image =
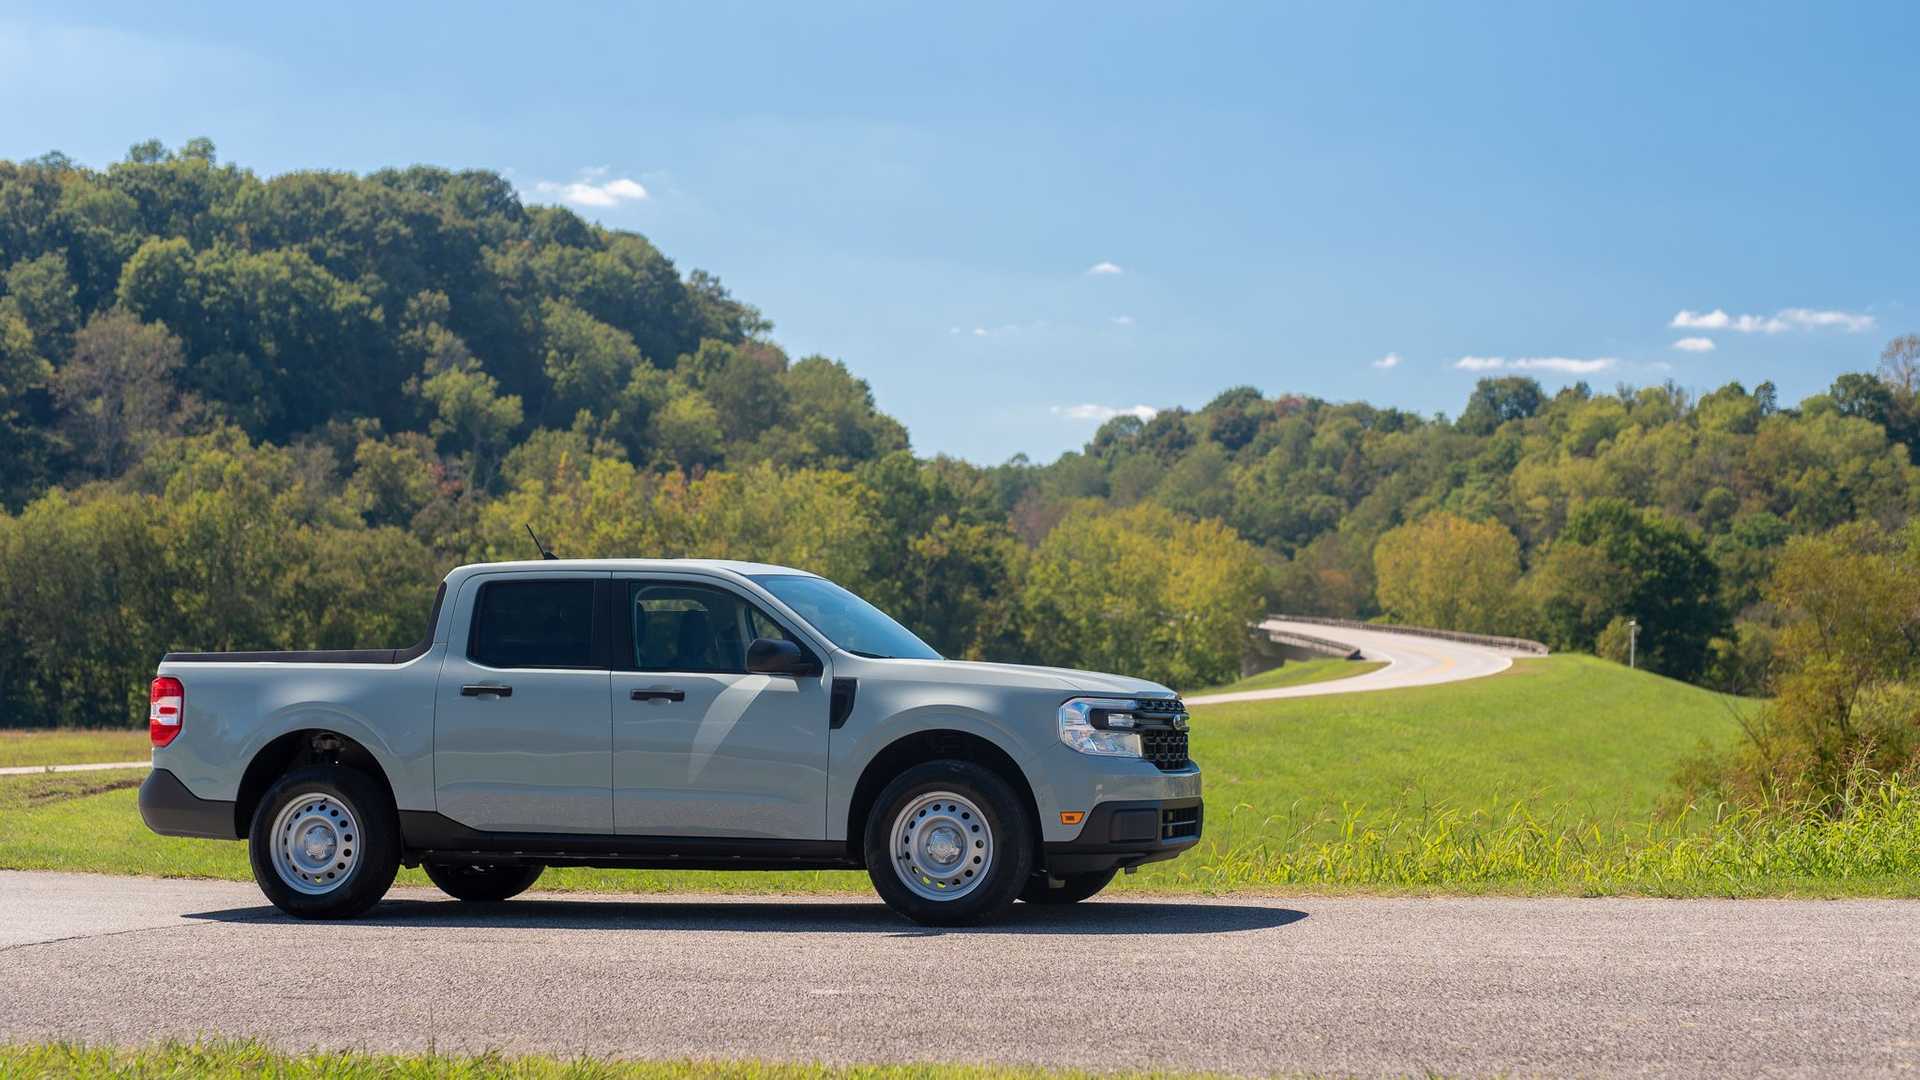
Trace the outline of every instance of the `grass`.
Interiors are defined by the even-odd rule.
[[[151,745],[147,731],[143,728],[136,730],[66,730],[0,731],[0,767],[143,761],[150,757]]]
[[[1277,667],[1226,685],[1188,692],[1184,696],[1193,697],[1203,695],[1282,688],[1336,680],[1362,675],[1386,666],[1384,661],[1358,661],[1333,658],[1322,658],[1303,661],[1291,661]]]
[[[1016,1080],[1102,1076],[1196,1076],[1190,1073],[1083,1073],[1016,1067],[943,1065],[864,1065],[847,1067],[738,1061],[566,1060],[545,1056],[416,1054],[408,1055],[339,1052],[279,1053],[254,1042],[172,1043],[137,1049],[108,1049],[65,1044],[0,1044],[0,1075],[46,1077],[116,1077],[142,1080],[183,1077],[206,1077],[233,1080],[268,1075],[285,1080],[412,1080],[431,1077],[458,1080],[689,1080],[700,1077],[733,1080]]]
[[[1758,816],[1705,807],[1674,817],[1655,814],[1679,761],[1702,744],[1728,745],[1736,738],[1741,701],[1588,657],[1565,655],[1521,661],[1501,675],[1461,683],[1370,693],[1196,707],[1193,753],[1206,770],[1206,839],[1184,857],[1118,880],[1116,889],[1135,892],[1342,891],[1695,895],[1920,895],[1920,792],[1863,780],[1852,803]],[[155,837],[140,824],[130,784],[139,774],[96,773],[0,780],[0,867],[244,879],[250,876],[243,844]],[[729,873],[564,869],[543,876],[541,889],[637,892],[869,893],[865,875],[857,872]],[[402,882],[425,883],[418,871],[405,871]]]

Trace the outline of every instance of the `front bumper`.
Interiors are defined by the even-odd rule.
[[[231,840],[240,838],[236,822],[234,801],[200,800],[169,770],[155,767],[139,789],[138,804],[143,820],[152,832],[164,835]]]
[[[1203,822],[1203,803],[1199,797],[1167,799],[1110,801],[1094,806],[1076,839],[1042,844],[1042,856],[1046,872],[1058,876],[1121,869],[1174,858],[1199,843]]]

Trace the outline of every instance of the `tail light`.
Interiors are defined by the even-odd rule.
[[[182,683],[178,679],[168,676],[158,676],[151,682],[150,691],[149,731],[152,745],[156,747],[164,747],[171,743],[180,732],[183,720],[184,690]]]

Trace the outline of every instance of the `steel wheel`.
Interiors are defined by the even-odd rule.
[[[350,807],[334,796],[313,790],[287,803],[278,815],[272,828],[271,853],[273,868],[285,886],[305,895],[318,896],[333,892],[345,884],[358,864],[359,830]]]
[[[994,842],[991,827],[978,806],[964,796],[949,791],[936,791],[913,800],[895,818],[892,835],[894,869],[903,884],[918,897],[939,902],[954,901],[969,894],[985,880],[993,864]]]

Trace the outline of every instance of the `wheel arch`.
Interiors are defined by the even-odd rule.
[[[926,762],[947,759],[967,760],[989,769],[1010,784],[1028,811],[1028,826],[1037,853],[1042,842],[1038,802],[1033,787],[1017,760],[1003,747],[981,734],[956,728],[931,728],[905,734],[887,744],[866,763],[850,797],[846,824],[848,850],[863,863],[865,829],[875,801],[887,784],[907,769]]]
[[[278,778],[294,768],[318,765],[330,765],[352,769],[366,775],[376,783],[385,794],[390,808],[394,806],[394,790],[391,780],[377,758],[364,744],[341,732],[320,728],[305,728],[286,732],[272,739],[255,752],[242,776],[234,805],[236,835],[245,837],[250,834],[252,819],[260,801]]]

